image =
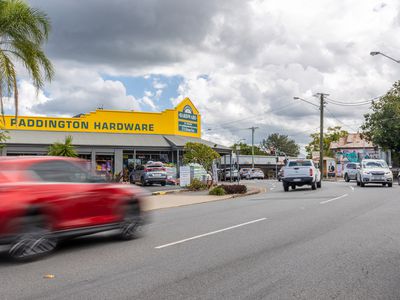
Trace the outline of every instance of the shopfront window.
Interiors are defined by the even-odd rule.
[[[96,155],[96,173],[100,175],[105,175],[108,173],[113,173],[114,160],[114,156],[110,155]]]

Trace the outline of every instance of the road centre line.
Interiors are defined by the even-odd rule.
[[[342,195],[338,197],[324,201],[320,202],[320,204],[325,204],[333,201],[338,200],[340,199],[348,196],[348,194],[343,194],[345,195]]]
[[[258,222],[266,220],[268,218],[262,218],[260,219],[259,219],[243,223],[225,228],[218,230],[199,235],[188,238],[174,242],[158,246],[155,247],[155,249],[160,249],[179,244],[196,239],[204,237],[222,232],[240,227],[252,224]]]

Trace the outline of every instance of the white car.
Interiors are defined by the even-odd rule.
[[[283,181],[283,187],[285,192],[289,191],[289,187],[292,187],[293,190],[297,186],[310,185],[313,191],[317,189],[321,187],[321,174],[319,170],[315,166],[313,161],[309,159],[295,159],[293,160],[288,160],[283,172],[282,183]]]
[[[345,181],[348,182],[351,180],[356,180],[357,178],[358,169],[360,165],[359,163],[354,163],[350,162],[345,165],[343,174],[344,178]]]
[[[225,168],[227,169],[223,170],[225,178],[226,178],[226,181],[230,181],[231,177],[232,174],[232,181],[238,181],[239,179],[239,171],[236,169],[232,169],[232,171],[231,172],[230,168]]]
[[[252,179],[264,179],[265,175],[263,171],[262,170],[258,168],[253,168],[255,169],[251,169],[251,171],[249,173],[249,178]]]
[[[392,187],[393,181],[393,175],[387,164],[384,160],[368,159],[363,159],[357,173],[357,185],[363,187],[367,184],[382,184],[382,186],[387,186]]]

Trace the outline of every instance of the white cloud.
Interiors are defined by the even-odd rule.
[[[39,114],[72,115],[89,112],[101,107],[104,109],[140,110],[139,101],[132,96],[127,94],[125,86],[119,81],[109,80],[105,80],[96,72],[92,70],[86,70],[82,68],[71,67],[61,64],[57,64],[57,75],[55,79],[51,84],[47,86],[49,97],[31,106],[27,112]]]
[[[49,47],[57,65],[57,77],[54,83],[46,87],[47,98],[42,97],[39,104],[30,106],[35,113],[67,113],[86,111],[102,104],[114,108],[139,109],[140,102],[156,110],[166,86],[158,80],[153,80],[154,93],[146,91],[140,100],[129,96],[121,82],[103,80],[100,74],[119,76],[142,76],[149,80],[151,74],[168,76],[179,75],[184,79],[174,103],[189,96],[202,112],[204,137],[227,144],[245,136],[250,143],[250,131],[245,129],[254,125],[261,127],[256,132],[256,143],[271,132],[287,133],[301,143],[308,142],[308,131],[315,131],[319,124],[319,112],[310,105],[294,101],[292,96],[299,96],[319,103],[312,95],[319,91],[329,93],[332,99],[351,102],[371,98],[385,93],[400,76],[400,67],[382,56],[371,57],[369,51],[378,50],[400,59],[400,41],[397,37],[400,29],[400,6],[397,0],[306,0],[292,1],[286,0],[216,1],[204,1],[190,5],[185,1],[172,0],[165,4],[164,0],[140,1],[120,1],[125,9],[112,9],[106,12],[121,22],[103,22],[102,17],[88,18],[89,14],[104,16],[108,2],[98,0],[96,7],[81,1],[70,1],[51,5],[40,0],[31,1],[45,5],[55,24]],[[369,107],[342,107],[328,104],[325,125],[330,126],[344,124],[347,130],[356,130]],[[80,14],[72,13],[79,3]],[[135,5],[143,10],[128,9]],[[133,11],[136,18],[126,13]],[[185,18],[174,18],[178,15]]]

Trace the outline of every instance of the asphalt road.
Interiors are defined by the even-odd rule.
[[[262,181],[255,184],[268,185],[270,189],[269,193],[229,200],[155,211],[152,216],[153,223],[148,226],[143,238],[128,242],[117,242],[107,235],[87,237],[65,243],[51,257],[27,264],[13,264],[4,258],[0,258],[0,299],[400,299],[400,188],[397,184],[393,188],[373,187],[360,188],[353,183],[324,183],[321,190],[297,189],[284,194],[280,182]],[[51,280],[43,277],[47,274],[55,275]]]

